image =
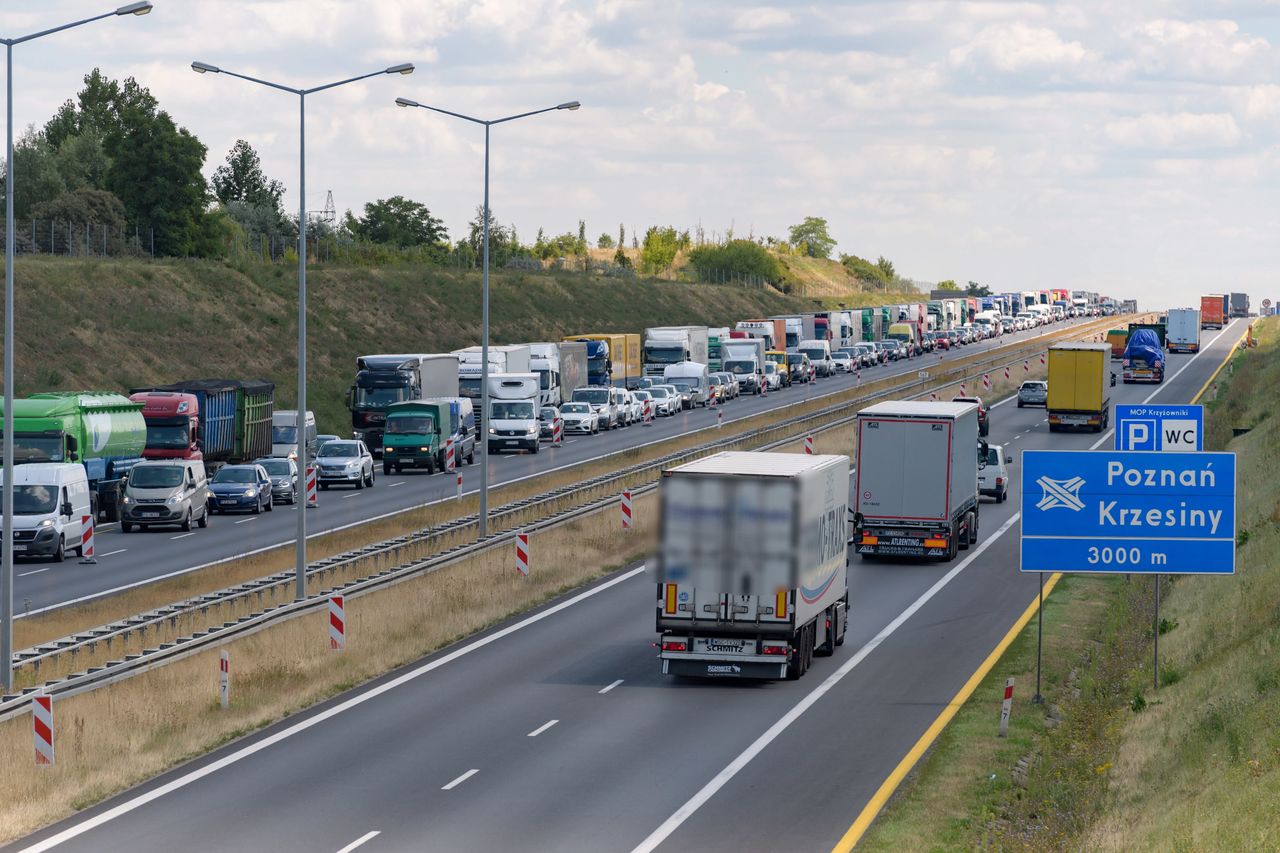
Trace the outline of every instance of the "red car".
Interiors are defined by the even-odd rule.
[[[962,402],[975,403],[978,407],[978,417],[979,435],[983,437],[987,436],[989,432],[988,410],[983,403],[980,397],[973,396],[957,396],[952,398],[954,402]]]

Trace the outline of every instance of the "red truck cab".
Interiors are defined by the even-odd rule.
[[[199,406],[197,397],[187,393],[156,391],[131,393],[130,399],[143,404],[142,414],[147,426],[147,435],[143,458],[148,459],[203,459],[197,439],[199,423]]]

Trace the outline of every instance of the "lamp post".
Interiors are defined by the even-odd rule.
[[[133,2],[105,13],[24,36],[0,40],[6,47],[7,122],[5,194],[6,206],[4,342],[3,485],[0,489],[0,499],[3,503],[2,520],[3,543],[0,547],[0,620],[4,624],[0,634],[0,681],[6,689],[12,690],[13,552],[12,548],[14,431],[13,405],[14,395],[14,240],[13,93],[13,46],[113,16],[146,15],[153,9],[152,2]]]
[[[308,95],[383,74],[411,74],[414,70],[414,64],[405,63],[331,83],[304,89],[291,87],[226,70],[206,63],[196,61],[191,63],[191,69],[197,73],[220,73],[296,95],[299,99],[299,186],[298,299],[298,349],[297,439],[299,468],[305,483],[308,464],[308,449],[306,441],[307,380],[306,375],[306,274],[307,262],[306,235],[305,99]],[[306,597],[306,503],[298,503],[295,557],[295,598],[300,600]]]
[[[489,424],[488,400],[489,352],[489,257],[490,253],[489,236],[489,176],[490,128],[495,125],[547,112],[559,110],[576,110],[581,107],[578,101],[565,102],[554,106],[491,120],[484,120],[417,102],[406,98],[397,98],[395,102],[398,106],[422,108],[484,126],[484,180],[482,226],[483,251],[482,274],[482,355],[481,392],[481,423]],[[478,534],[483,537],[487,534],[488,498],[489,475],[488,470],[488,435],[486,426],[485,434],[476,437],[483,442],[481,449],[480,497]]]

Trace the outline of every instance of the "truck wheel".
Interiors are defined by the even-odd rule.
[[[815,655],[822,657],[830,656],[834,654],[836,645],[835,640],[835,633],[837,629],[837,620],[836,609],[833,605],[826,610],[824,616],[827,626],[825,633],[826,635],[823,644],[815,650]]]
[[[384,460],[383,465],[384,476],[390,476],[392,471],[392,466],[390,462]]]
[[[963,530],[958,540],[958,544],[959,550],[968,550],[970,544],[971,538],[972,514],[966,513],[961,523]]]
[[[979,540],[979,532],[980,518],[979,513],[975,510],[971,515],[968,541],[970,545],[976,545]]]
[[[791,681],[798,680],[804,672],[803,663],[803,631],[792,637],[792,652],[786,668],[786,679]]]

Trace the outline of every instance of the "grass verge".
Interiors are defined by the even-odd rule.
[[[348,648],[340,654],[328,650],[326,613],[297,618],[227,645],[232,661],[231,707],[224,712],[217,706],[217,648],[117,684],[55,702],[57,765],[34,771],[29,715],[0,723],[0,764],[11,771],[0,776],[0,840],[13,839],[147,779],[174,766],[544,602],[649,553],[654,544],[656,497],[648,494],[635,500],[636,529],[623,534],[616,511],[603,512],[530,537],[532,571],[526,580],[515,574],[512,547],[498,547],[427,576],[347,601]]]

